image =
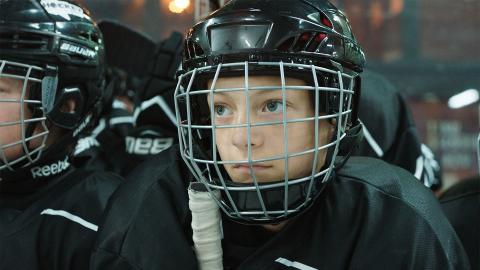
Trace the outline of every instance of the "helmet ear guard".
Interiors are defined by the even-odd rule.
[[[335,168],[338,169],[342,167],[347,161],[356,148],[358,147],[363,139],[363,127],[358,118],[358,109],[361,93],[361,80],[360,76],[356,76],[354,79],[353,91],[351,107],[351,116],[349,122],[345,125],[344,136],[339,143],[338,147],[338,151],[336,155],[338,157],[335,161]],[[328,109],[329,113],[335,113],[339,111],[339,103],[341,102],[337,94],[328,96]],[[327,155],[326,160],[331,160],[334,156],[334,148],[329,148]],[[336,125],[334,134],[336,133],[340,127]],[[331,140],[334,141],[334,135]]]
[[[345,135],[339,144],[338,155],[347,157],[344,162],[346,162],[346,160],[363,139],[363,131],[362,126],[358,118],[358,109],[361,93],[361,76],[355,76],[353,83],[353,89],[352,102],[351,106],[352,110],[350,119],[346,126]],[[324,106],[323,111],[329,114],[334,114],[339,112],[340,108],[340,97],[337,93],[333,94],[321,94],[319,103]],[[339,88],[340,86],[339,82],[333,77],[329,76],[325,76],[324,83],[325,86],[329,86],[335,88]],[[343,67],[334,61],[330,61],[336,69],[343,71]],[[334,154],[332,148],[331,151],[330,155]]]
[[[345,132],[345,136],[340,143],[338,155],[342,156],[349,157],[355,148],[357,148],[363,139],[363,130],[362,125],[358,119],[358,109],[361,93],[361,80],[360,76],[356,76],[354,83],[354,93],[352,99],[351,125]]]
[[[56,101],[51,111],[47,113],[47,118],[56,126],[66,129],[72,129],[76,127],[79,123],[82,117],[85,104],[85,98],[82,93],[79,87],[71,87],[69,88],[63,88],[58,91],[60,91],[57,95]],[[73,110],[69,110],[65,111],[64,107],[67,102],[73,102],[74,106]]]
[[[361,123],[357,123],[356,125],[351,127],[346,131],[346,135],[342,140],[339,146],[339,150],[338,155],[343,156],[349,156],[353,151],[360,143],[363,139],[363,129]]]
[[[34,95],[38,96],[41,92],[41,99],[42,106],[46,116],[51,123],[61,128],[68,129],[73,129],[79,122],[83,114],[83,109],[85,105],[85,99],[80,88],[76,86],[66,87],[59,89],[59,73],[57,67],[47,65],[45,69],[45,76],[42,80],[41,85],[41,91],[35,91]],[[73,110],[68,109],[65,112],[65,104],[68,102],[73,102]]]

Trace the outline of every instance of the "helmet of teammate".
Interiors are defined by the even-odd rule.
[[[359,74],[365,63],[365,57],[352,32],[347,17],[327,0],[232,0],[189,30],[186,36],[184,57],[175,96],[179,141],[182,157],[197,180],[203,183],[209,191],[221,190],[222,196],[217,201],[221,209],[231,218],[240,222],[256,224],[278,222],[302,212],[310,206],[333,174],[335,168],[339,168],[343,162],[338,162],[337,155],[348,156],[351,149],[361,136],[361,128],[357,120],[357,115],[360,86]],[[244,128],[251,143],[251,130],[258,126],[273,125],[283,125],[284,131],[278,136],[284,136],[284,145],[278,145],[278,149],[288,149],[288,126],[291,121],[297,122],[308,121],[318,124],[320,120],[327,120],[335,126],[335,131],[329,143],[320,146],[316,141],[314,147],[298,153],[285,153],[255,160],[252,155],[252,146],[248,142],[248,156],[243,160],[221,160],[217,147],[216,133],[219,129]],[[311,118],[288,120],[284,111],[282,121],[275,122],[251,123],[247,112],[245,125],[218,125],[212,116],[215,112],[213,102],[206,102],[216,93],[241,91],[245,92],[245,107],[249,108],[248,92],[277,88],[282,94],[285,104],[286,89],[309,91],[316,114]],[[288,158],[314,153],[315,159],[319,151],[327,151],[324,166],[319,170],[312,165],[311,174],[301,178],[289,179],[287,170],[284,177],[275,182],[261,183],[256,179],[253,167],[256,163],[282,159],[288,169]],[[240,163],[249,165],[252,183],[233,182],[223,166]],[[249,78],[259,75],[277,76],[282,85],[255,87],[248,87]],[[243,76],[245,83],[237,88],[215,88],[217,78]],[[285,80],[289,76],[306,82],[303,86],[286,85]],[[318,127],[313,137],[318,138]]]
[[[6,178],[5,173],[14,173],[31,167],[52,155],[68,155],[72,145],[80,134],[89,129],[94,123],[101,111],[103,103],[106,98],[104,71],[104,47],[101,34],[96,25],[89,16],[88,12],[73,2],[57,0],[1,0],[0,5],[0,78],[18,79],[21,83],[21,96],[16,99],[0,98],[0,106],[16,103],[21,112],[18,120],[0,123],[3,128],[19,129],[21,133],[20,139],[12,142],[0,142],[0,178]],[[22,154],[8,159],[5,154],[9,148],[22,146]],[[52,127],[60,131],[53,143],[48,143]],[[66,110],[64,105],[69,102],[75,104],[72,108]],[[39,140],[42,142],[34,145],[30,142]]]

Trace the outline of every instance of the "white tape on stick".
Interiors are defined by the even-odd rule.
[[[218,205],[201,183],[192,183],[189,188],[188,192],[189,196],[189,207],[192,213],[192,225],[194,246],[200,270],[222,270],[223,266],[222,259],[223,255],[221,243],[221,219]],[[219,191],[215,196],[220,197]],[[197,188],[203,186],[203,188]]]

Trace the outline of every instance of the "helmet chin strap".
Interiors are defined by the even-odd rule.
[[[351,127],[345,132],[345,136],[340,143],[339,148],[338,155],[343,157],[337,161],[335,168],[338,169],[342,167],[346,163],[353,152],[358,146],[363,139],[363,126],[359,121],[355,126]],[[332,158],[334,149],[330,148],[327,154],[327,158],[331,158]],[[327,159],[325,160],[331,160]]]

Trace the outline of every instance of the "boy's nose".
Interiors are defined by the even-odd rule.
[[[251,148],[257,148],[263,144],[263,135],[261,131],[261,127],[249,127],[251,128],[243,127],[232,128],[232,144],[236,146],[239,149],[243,150],[247,150],[250,143]],[[237,125],[243,124],[244,126],[247,122],[246,112],[239,114],[234,124]],[[255,123],[255,116],[250,113],[250,123]]]

